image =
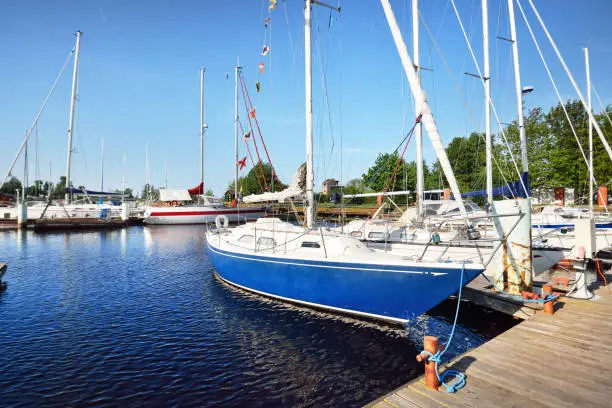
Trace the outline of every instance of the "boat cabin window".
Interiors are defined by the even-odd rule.
[[[301,247],[306,248],[320,248],[320,244],[317,242],[302,241]]]
[[[351,236],[358,238],[361,238],[362,236],[362,232],[360,231],[353,231],[352,233],[351,231]]]
[[[257,242],[257,249],[264,249],[271,248],[277,245],[274,239],[266,237],[260,237]]]
[[[380,232],[370,232],[368,235],[368,239],[384,239],[384,233]]]
[[[242,235],[237,241],[241,243],[248,244],[252,244],[254,241],[254,236],[252,235]]]

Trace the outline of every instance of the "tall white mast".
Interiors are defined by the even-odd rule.
[[[416,151],[416,168],[417,172],[416,176],[417,180],[416,181],[417,195],[416,199],[417,207],[417,217],[420,219],[423,213],[423,205],[422,201],[424,196],[424,180],[423,157],[422,134],[422,125],[418,123],[415,129]],[[419,0],[412,0],[412,27],[413,45],[414,63],[417,79],[420,84],[420,48],[419,25],[419,8],[418,6]],[[419,98],[415,98],[415,116],[421,112],[420,102]]]
[[[493,202],[493,185],[492,162],[492,149],[490,103],[491,98],[490,85],[490,72],[489,49],[489,42],[488,33],[489,29],[488,24],[488,0],[482,0],[482,15],[483,37],[484,78],[483,78],[485,86],[485,133],[486,155],[486,181],[487,201],[490,209]]]
[[[415,68],[409,55],[404,41],[390,4],[389,0],[381,0],[382,5],[397,49],[414,98],[420,100],[422,118],[422,122],[435,150],[438,159],[463,217],[467,217],[466,211],[457,182],[444,147],[432,113],[426,99],[425,94],[420,84],[416,75]]]
[[[126,155],[124,152],[123,157],[123,161],[122,188],[122,201],[125,200],[125,179],[126,161]]]
[[[167,157],[164,157],[164,186],[167,191],[168,185],[168,170],[167,161]]]
[[[521,153],[521,157],[523,177],[526,172],[528,177],[527,139],[525,131],[523,114],[522,91],[520,72],[518,48],[515,20],[514,7],[514,0],[508,0],[508,8],[510,24],[512,48],[515,77],[515,83],[517,103],[518,113],[518,123],[520,139]],[[528,188],[527,183],[524,186]]]
[[[146,196],[146,200],[150,200],[151,192],[149,164],[148,143],[148,141],[145,146],[145,150],[146,156],[145,160],[146,172],[146,190],[145,192]]]
[[[584,48],[586,70],[587,90],[587,102],[588,106],[587,109],[589,113],[589,181],[589,210],[592,216],[593,212],[593,181],[594,177],[593,170],[593,128],[591,118],[592,113],[591,96],[591,89],[590,72],[589,57],[588,48]]]
[[[71,152],[72,154],[72,140],[74,120],[75,107],[77,95],[76,96],[77,91],[78,69],[80,45],[80,41],[82,33],[77,30],[76,37],[73,77],[72,82],[72,91],[70,108],[70,112],[68,134],[67,164],[66,177],[66,188],[70,188]],[[65,200],[68,204],[70,200],[70,195],[67,191],[65,194]]]
[[[100,187],[100,191],[103,192],[104,190],[104,165],[104,138],[102,138],[101,145],[101,172]]]
[[[238,83],[240,71],[239,59],[237,59],[237,63],[235,67],[235,103],[234,126],[234,198],[237,199],[238,197],[238,142],[239,136],[238,131],[239,125],[238,102]]]
[[[312,127],[313,123],[312,96],[312,84],[311,27],[311,0],[306,0],[304,16],[305,16],[305,93],[306,129],[306,198],[307,202],[306,217],[307,227],[312,229],[314,222],[314,195],[313,191],[314,187],[313,156],[312,145],[313,147],[313,131]]]
[[[205,67],[202,67],[200,71],[200,171],[201,175],[200,179],[200,183],[202,186],[202,193],[204,193],[204,137],[205,127],[204,96],[204,79]]]

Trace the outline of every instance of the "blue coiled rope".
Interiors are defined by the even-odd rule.
[[[463,278],[465,270],[465,265],[462,265],[458,294],[456,311],[452,328],[449,338],[443,350],[439,350],[434,354],[424,350],[420,353],[426,353],[429,357],[429,361],[435,362],[435,370],[439,383],[443,385],[448,393],[454,393],[465,386],[466,382],[466,377],[464,373],[454,369],[447,369],[440,375],[438,368],[438,366],[441,361],[441,357],[451,344],[457,322],[460,306],[463,283]],[[455,377],[455,381],[451,383],[446,383],[444,380]]]

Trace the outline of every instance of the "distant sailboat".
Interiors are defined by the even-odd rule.
[[[204,76],[205,70],[203,66],[200,71],[200,176],[200,185],[188,190],[176,190],[160,189],[160,201],[145,207],[144,222],[148,224],[206,224],[215,222],[216,216],[223,216],[227,221],[233,223],[250,221],[266,215],[266,207],[262,206],[244,207],[240,206],[228,207],[218,198],[205,195],[204,186],[204,136],[207,126],[204,122]],[[183,204],[190,201],[192,196],[198,196],[198,204]],[[238,67],[236,67],[236,75],[238,75]],[[235,163],[236,169],[239,163]]]

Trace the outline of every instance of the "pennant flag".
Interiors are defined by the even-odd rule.
[[[269,3],[269,11],[270,11],[276,8],[277,2],[277,0],[270,0]]]
[[[255,118],[255,108],[254,108],[249,112],[251,117],[254,118]]]
[[[243,135],[243,138],[245,141],[251,138],[251,131],[249,131]]]
[[[271,48],[266,45],[264,45],[261,56],[265,56],[269,53],[270,49]]]
[[[259,66],[258,64],[259,72],[260,74],[264,72],[264,63],[262,62],[260,62]]]
[[[256,91],[259,92],[260,92],[261,86],[260,82],[258,80],[256,83]]]
[[[238,165],[240,170],[242,170],[245,166],[246,168],[246,155],[245,157],[237,162],[237,166]]]
[[[270,18],[268,16],[265,21],[265,27],[267,28],[270,22]]]

